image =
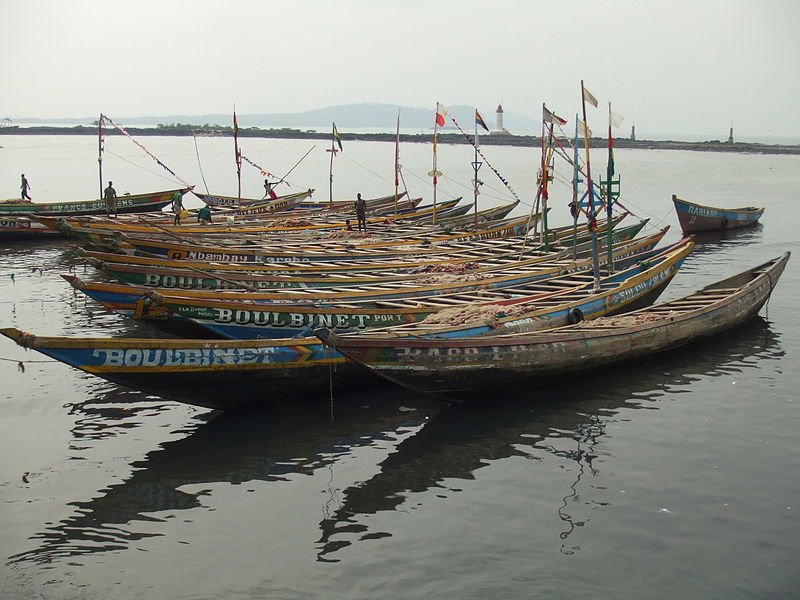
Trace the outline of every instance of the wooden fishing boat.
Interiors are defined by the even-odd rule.
[[[755,225],[763,214],[764,208],[749,207],[737,208],[717,208],[693,203],[679,198],[673,194],[672,199],[682,231],[687,234],[700,232],[736,229]]]
[[[389,242],[356,245],[333,241],[295,245],[274,243],[261,246],[217,246],[209,244],[202,245],[165,240],[127,236],[115,248],[123,252],[143,255],[168,257],[175,260],[191,260],[248,263],[280,263],[326,261],[356,261],[366,259],[417,255],[431,252],[433,244],[440,246],[445,243],[467,242],[472,239],[484,240],[494,238],[504,238],[524,235],[533,222],[527,216],[488,224],[483,229],[467,229],[437,236],[426,235],[416,238],[405,238]]]
[[[253,340],[241,341],[202,339],[96,338],[39,337],[9,327],[0,333],[20,344],[85,372],[115,383],[175,401],[216,409],[230,409],[256,404],[264,405],[302,400],[329,390],[332,375],[343,384],[360,384],[375,383],[373,376],[339,354],[326,349],[316,338],[296,340]]]
[[[440,322],[433,325],[421,322],[449,308],[448,314],[474,310],[507,315],[502,319],[494,319],[469,328],[473,335],[485,333],[498,327],[532,329],[559,325],[580,314],[587,319],[633,309],[640,302],[651,303],[671,279],[693,247],[691,239],[685,239],[644,261],[600,279],[600,287],[595,291],[593,274],[575,273],[505,288],[391,299],[369,299],[329,302],[292,303],[220,300],[182,297],[178,295],[149,293],[126,305],[129,314],[160,327],[162,322],[177,317],[190,320],[220,336],[232,339],[269,338],[308,336],[318,327],[332,327],[339,331],[365,331],[372,328],[416,324],[411,331],[444,330]],[[125,299],[121,296],[112,297],[119,307]],[[101,301],[108,308],[115,309],[114,305]]]
[[[0,202],[0,215],[30,216],[34,215],[55,216],[97,215],[107,213],[104,199],[78,201],[41,203],[37,202]],[[132,195],[122,195],[117,198],[117,209],[119,213],[132,213],[158,211],[170,204],[175,191],[184,195],[192,188],[183,188],[179,189]]]
[[[47,227],[42,224],[23,216],[4,216],[0,215],[0,240],[53,239],[66,239],[68,236],[64,233]]]
[[[545,250],[539,244],[526,244],[518,237],[477,240],[447,245],[446,252],[440,254],[434,244],[424,254],[401,258],[366,259],[358,261],[339,261],[327,259],[304,262],[274,263],[240,263],[221,261],[174,260],[169,258],[131,255],[80,249],[80,252],[96,266],[101,267],[106,264],[126,264],[170,268],[185,268],[203,271],[210,269],[228,274],[233,273],[266,273],[297,274],[346,273],[379,271],[384,272],[415,272],[422,271],[433,272],[474,262],[492,259],[503,259],[524,260],[529,258],[558,259],[582,255],[591,236],[587,233],[578,237],[575,249],[559,244],[560,237]],[[614,227],[612,234],[612,243],[633,239],[648,222],[644,220],[628,227]],[[608,237],[604,235],[599,241],[603,249]],[[625,215],[618,215],[612,223],[618,224]],[[605,222],[600,228],[605,231]]]
[[[378,303],[395,300],[412,301],[419,307],[425,307],[425,300],[433,298],[457,299],[464,294],[479,294],[486,301],[493,290],[500,291],[513,288],[514,295],[539,293],[530,284],[558,278],[559,290],[568,285],[567,276],[574,278],[592,270],[592,259],[589,257],[577,260],[545,261],[537,264],[508,266],[481,273],[473,273],[450,277],[434,277],[366,282],[324,288],[288,288],[247,291],[240,287],[212,290],[154,288],[102,282],[88,282],[72,275],[62,275],[75,288],[101,303],[112,303],[115,310],[125,310],[127,314],[137,314],[137,306],[167,305],[171,302],[182,302],[188,299],[210,302],[259,303],[270,304],[268,311],[276,313],[288,311],[287,305],[307,304],[330,306],[343,303],[356,303],[362,308],[374,306]],[[644,260],[660,252],[652,249],[652,244],[620,246],[614,251],[616,268],[623,269],[634,262]],[[576,285],[582,285],[586,279],[579,278]],[[544,287],[543,292],[548,294],[551,288]]]
[[[366,382],[370,374],[337,352],[324,347],[317,338],[269,340],[252,340],[172,339],[39,337],[13,328],[5,328],[0,332],[19,344],[86,372],[119,384],[176,401],[218,409],[239,408],[247,405],[302,400],[314,394],[328,393],[332,380],[335,386]],[[638,272],[629,285],[623,281],[616,286],[616,291],[633,301],[646,301],[645,295],[653,295],[655,287],[646,288],[645,281],[658,276],[659,266],[654,263],[650,268]],[[667,260],[659,268],[670,270],[677,268],[676,263]],[[583,300],[588,304],[594,302],[589,294]],[[557,306],[542,310],[558,311]],[[667,284],[662,278],[657,285]]]
[[[214,207],[236,208],[245,211],[255,210],[268,213],[292,210],[313,194],[314,190],[310,188],[299,192],[287,194],[271,199],[250,199],[204,193],[192,190],[192,194],[208,205]]]
[[[297,207],[298,210],[307,210],[318,211],[333,210],[341,212],[354,211],[354,206],[355,198],[347,200],[334,200],[330,201],[320,200],[307,200],[300,203]],[[367,211],[370,212],[389,209],[394,210],[396,200],[401,208],[403,206],[402,202],[408,194],[404,191],[398,193],[396,197],[394,194],[378,197],[365,199],[367,206]]]
[[[783,256],[710,285],[688,296],[618,316],[608,316],[577,324],[534,333],[516,333],[477,337],[419,338],[371,335],[342,335],[323,328],[316,333],[330,347],[387,379],[420,392],[446,395],[458,399],[486,396],[486,392],[521,384],[545,383],[586,373],[626,361],[651,359],[654,355],[706,339],[736,327],[755,315],[769,298],[790,257],[788,251]]]
[[[439,269],[421,267],[417,269],[343,272],[327,273],[278,273],[215,270],[212,264],[205,268],[173,266],[143,265],[114,261],[103,261],[87,256],[87,262],[117,280],[127,284],[151,288],[216,290],[229,289],[245,289],[251,291],[271,289],[321,289],[334,287],[371,285],[394,281],[431,281],[470,277],[510,268],[531,268],[543,263],[553,264],[553,261],[568,261],[572,256],[571,248],[556,250],[548,252],[507,253],[446,265]],[[651,235],[615,244],[615,249],[630,254],[654,248],[667,232],[669,226]],[[590,250],[589,242],[578,245],[577,255],[584,258]]]

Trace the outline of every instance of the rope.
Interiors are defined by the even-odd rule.
[[[186,187],[191,187],[193,186],[180,177],[171,169],[134,138],[124,129],[118,125],[111,119],[107,116],[101,114],[100,120],[101,124],[105,120],[126,136],[156,162],[160,166],[172,175],[176,179],[182,183]]]
[[[206,192],[206,193],[210,193],[204,176],[202,167],[199,154],[199,151],[196,138],[194,130],[192,132],[196,153],[199,168]]]

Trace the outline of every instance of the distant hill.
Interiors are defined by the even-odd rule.
[[[403,130],[413,129],[428,130],[433,128],[435,106],[423,108],[383,104],[364,103],[333,106],[299,113],[237,114],[237,119],[240,127],[279,128],[284,127],[328,129],[334,121],[341,132],[351,129],[385,131],[394,130],[399,109],[400,111],[400,125]],[[112,117],[117,122],[128,126],[168,124],[213,125],[230,126],[232,114],[204,114],[200,115],[176,115],[133,117]],[[539,123],[531,117],[504,110],[504,127],[512,133],[532,132],[539,129]],[[449,115],[454,117],[464,129],[470,131],[474,129],[474,107],[460,105],[447,108]],[[24,118],[18,120],[30,123],[56,123],[93,122],[97,116],[91,118],[51,119]],[[496,122],[496,106],[479,108],[481,114],[490,129],[494,129]],[[455,129],[448,118],[446,129]]]

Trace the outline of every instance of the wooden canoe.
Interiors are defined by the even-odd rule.
[[[212,290],[235,289],[245,289],[251,291],[273,289],[322,289],[335,287],[369,285],[395,281],[405,281],[444,280],[465,277],[471,278],[503,269],[533,268],[537,265],[559,261],[569,262],[573,256],[570,248],[550,252],[536,252],[493,255],[464,262],[443,265],[440,269],[421,267],[416,269],[342,272],[330,273],[278,273],[214,270],[213,265],[203,268],[183,268],[179,266],[166,266],[131,264],[117,261],[103,261],[88,257],[86,261],[122,283],[151,288]],[[615,243],[614,248],[616,260],[626,255],[651,249],[656,246],[668,231],[668,226],[658,232],[641,238]],[[578,246],[578,255],[583,258],[590,252],[589,241]]]
[[[547,259],[561,259],[573,255],[573,249],[560,244],[565,237],[558,237],[548,251],[536,244],[523,244],[523,239],[511,237],[467,242],[447,245],[446,252],[439,253],[435,246],[426,249],[425,253],[416,256],[340,261],[332,260],[328,257],[307,262],[240,263],[221,261],[178,260],[161,257],[141,256],[85,250],[80,250],[87,259],[92,259],[96,265],[121,263],[125,264],[205,270],[211,268],[217,271],[229,273],[265,273],[304,274],[370,272],[378,270],[382,272],[434,271],[445,268],[488,259],[509,258],[520,260],[536,257]],[[646,224],[646,219],[636,224],[625,227],[614,227],[612,234],[612,243],[633,239]],[[579,256],[591,236],[587,233],[578,237],[575,256]],[[598,239],[601,249],[605,248],[607,235]],[[618,224],[625,215],[614,217],[613,223]],[[601,223],[601,230],[606,231],[605,223]]]
[[[97,215],[106,213],[105,200],[86,200],[80,201],[37,203],[39,202],[0,202],[0,215],[20,215],[27,216],[36,215],[59,216]],[[134,213],[156,211],[160,210],[171,203],[174,192],[180,192],[183,196],[192,188],[182,188],[171,190],[133,195],[119,195],[117,202],[118,213]]]
[[[207,193],[203,193],[192,190],[192,194],[208,205],[214,207],[236,208],[245,211],[249,211],[255,209],[259,212],[266,212],[268,213],[286,211],[294,209],[300,203],[313,195],[314,190],[310,188],[308,190],[287,194],[271,199],[250,199],[219,195]]]
[[[737,208],[717,208],[693,203],[679,198],[673,194],[672,199],[681,229],[687,234],[702,232],[735,229],[751,226],[756,224],[764,212],[764,208],[749,207]]]
[[[346,383],[375,383],[369,373],[338,354],[327,349],[315,338],[296,340],[253,340],[241,341],[206,339],[94,338],[46,337],[35,336],[13,328],[0,329],[0,333],[20,344],[85,372],[115,383],[175,401],[216,409],[232,409],[256,404],[263,405],[298,401],[329,390],[332,375]]]
[[[6,216],[0,215],[0,240],[21,240],[36,239],[40,240],[55,239],[65,239],[68,237],[65,233],[49,228],[38,222],[34,221],[27,217],[10,215]]]
[[[536,333],[517,333],[465,338],[398,338],[394,336],[337,334],[327,329],[317,332],[321,339],[332,348],[387,379],[419,392],[445,395],[458,399],[481,396],[486,400],[488,392],[521,384],[527,386],[572,377],[626,361],[650,359],[657,354],[703,340],[736,327],[755,315],[769,298],[790,257],[788,251],[783,256],[708,286],[688,296],[636,311]]]
[[[175,401],[217,409],[240,408],[248,405],[298,401],[315,394],[327,393],[333,380],[335,386],[369,382],[370,374],[337,352],[326,348],[316,338],[265,340],[168,339],[164,340],[148,338],[96,338],[40,337],[12,328],[0,329],[0,333],[27,348],[33,349],[66,364],[109,381]],[[632,294],[642,294],[644,289],[637,275],[635,287],[628,288],[621,284],[617,287],[619,292],[630,289]],[[638,274],[648,276],[656,274],[645,270]],[[671,262],[662,266],[668,269],[676,268]],[[587,295],[585,302],[592,303],[591,297]]]
[[[193,299],[170,295],[157,296],[151,293],[136,302],[133,317],[147,320],[159,327],[163,321],[176,317],[193,322],[220,336],[232,339],[270,338],[310,336],[317,327],[330,327],[338,331],[358,331],[366,333],[368,329],[390,327],[399,329],[398,335],[407,335],[406,331],[443,334],[478,335],[500,328],[530,330],[565,324],[577,309],[586,319],[629,310],[652,303],[675,274],[693,247],[691,239],[684,239],[653,257],[601,279],[600,289],[594,290],[594,277],[587,273],[576,273],[506,288],[385,300],[369,299],[335,302],[291,303]],[[468,329],[425,323],[426,319],[444,312],[461,312],[475,309],[484,315],[491,312],[492,320],[482,320]]]

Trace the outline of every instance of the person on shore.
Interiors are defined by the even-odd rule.
[[[211,211],[210,207],[207,205],[205,205],[198,210],[197,217],[198,223],[203,224],[211,224],[212,220]]]
[[[180,225],[180,221],[182,216],[183,210],[182,200],[183,196],[180,191],[173,192],[172,201],[172,209],[174,213],[174,225]]]
[[[106,208],[107,217],[111,217],[110,216],[113,211],[115,219],[117,216],[117,195],[113,185],[112,181],[109,181],[108,186],[104,191],[104,197]]]
[[[345,231],[353,231],[353,228],[350,219],[346,219],[345,226]]]
[[[266,177],[264,181],[264,185],[265,193],[262,199],[266,199],[269,196],[270,199],[276,199],[277,195],[274,190],[275,184],[271,183]]]
[[[24,174],[21,174],[21,199],[30,201],[31,199],[28,193],[30,187],[29,183]]]
[[[357,199],[354,204],[357,218],[357,222],[358,231],[367,231],[366,218],[366,201],[362,198],[360,193],[357,194]]]

